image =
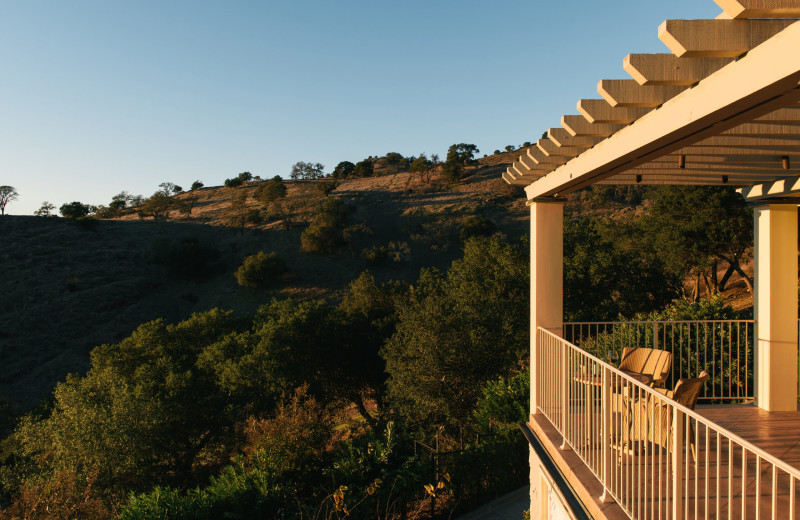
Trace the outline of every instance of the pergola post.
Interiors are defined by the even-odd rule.
[[[797,411],[798,383],[798,288],[797,279],[798,209],[796,204],[766,204],[754,207],[755,245],[755,293],[754,298],[755,338],[755,397],[757,406],[768,411]]]
[[[530,415],[538,414],[538,383],[537,376],[539,339],[538,328],[541,327],[559,336],[563,333],[563,201],[548,200],[531,202],[530,229],[530,373],[531,378],[530,393]],[[548,490],[543,471],[533,447],[529,447],[530,453],[530,484],[529,491],[531,503],[530,512],[547,512]]]
[[[535,201],[531,204],[530,235],[530,298],[531,386],[530,414],[536,414],[538,409],[538,390],[536,374],[538,346],[538,328],[541,327],[557,335],[562,337],[563,317],[563,208],[564,202],[559,200],[548,201]]]

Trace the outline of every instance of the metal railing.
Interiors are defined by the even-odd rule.
[[[534,371],[535,394],[534,409],[545,416],[564,438],[562,448],[573,450],[603,485],[603,500],[615,500],[630,519],[739,518],[795,518],[800,471],[772,456],[742,438],[623,373],[581,348],[539,327],[537,334]]]
[[[634,321],[612,322],[576,322],[563,324],[563,338],[613,365],[618,365],[624,347],[645,347],[670,351],[672,355],[672,368],[664,385],[668,388],[673,388],[678,379],[696,377],[704,370],[711,374],[711,379],[705,386],[699,398],[703,401],[718,402],[753,399],[754,389],[753,380],[754,320],[708,320],[704,321]]]

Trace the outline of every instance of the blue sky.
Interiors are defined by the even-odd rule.
[[[621,62],[628,52],[668,52],[656,37],[659,24],[667,18],[713,18],[721,11],[712,0],[571,2],[436,0],[380,1],[198,1],[19,0],[0,4],[0,185],[13,185],[20,199],[7,205],[7,214],[30,214],[46,200],[57,205],[73,201],[106,205],[121,190],[148,196],[165,180],[188,188],[195,179],[214,186],[244,170],[262,176],[286,175],[296,161],[322,162],[329,173],[340,160],[354,161],[392,151],[407,155],[445,153],[450,143],[475,143],[483,153],[537,139],[546,128],[558,125],[562,113],[575,113],[578,98],[597,98],[596,83],[601,79],[626,78]]]

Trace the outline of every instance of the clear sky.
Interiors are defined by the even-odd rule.
[[[122,0],[12,0],[0,2],[0,185],[13,185],[20,198],[6,207],[9,214],[30,214],[46,200],[57,205],[74,201],[106,205],[121,190],[149,196],[166,180],[188,188],[195,179],[214,186],[243,171],[262,176],[287,175],[296,161],[321,162],[329,173],[338,162],[395,152],[405,155],[444,154],[451,143],[476,143],[482,154],[536,139],[549,127],[558,126],[561,114],[575,112],[578,98],[597,98],[596,85],[600,79],[626,78],[621,61],[629,52],[668,52],[656,37],[659,24],[667,18],[713,18],[721,11],[712,0],[541,1],[407,0],[285,0],[281,1]]]

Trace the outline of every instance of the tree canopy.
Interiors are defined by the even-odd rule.
[[[317,163],[308,163],[301,161],[294,164],[291,169],[290,175],[291,179],[316,179],[324,177],[324,165]]]
[[[7,204],[12,201],[16,200],[18,197],[18,193],[14,187],[6,185],[2,185],[4,186],[0,186],[0,215],[4,215],[5,209]]]

